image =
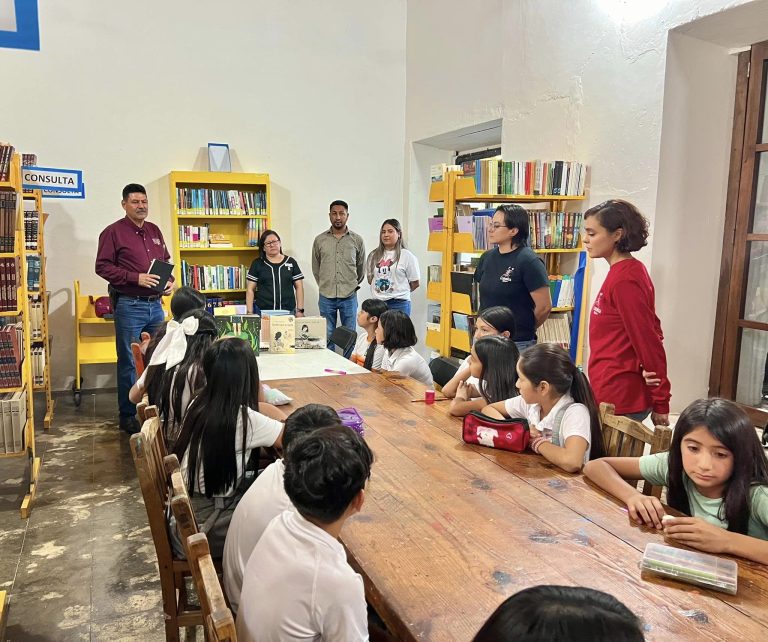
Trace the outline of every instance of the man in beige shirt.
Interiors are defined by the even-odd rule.
[[[327,327],[328,347],[333,350],[334,346],[330,341],[330,337],[337,324],[338,314],[342,325],[355,332],[357,309],[357,291],[365,275],[365,249],[362,237],[350,230],[347,225],[349,215],[347,202],[336,200],[331,203],[329,215],[331,227],[315,238],[312,251],[312,270],[319,288],[319,312],[326,319]],[[352,347],[344,354],[347,358],[351,355]]]

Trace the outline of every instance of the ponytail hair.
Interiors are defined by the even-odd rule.
[[[536,386],[544,380],[561,395],[570,394],[576,402],[585,405],[590,415],[590,460],[605,457],[605,449],[597,404],[586,376],[576,367],[565,350],[556,344],[539,343],[521,352],[518,362],[519,370]]]
[[[362,311],[366,313],[371,317],[376,317],[378,326],[378,320],[381,316],[388,308],[386,303],[382,300],[372,298],[364,300],[361,306]],[[375,335],[367,349],[363,365],[366,370],[372,370],[375,353],[378,345]]]

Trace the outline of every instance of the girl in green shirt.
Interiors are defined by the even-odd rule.
[[[753,426],[746,413],[733,402],[722,399],[714,398],[694,401],[682,413],[676,424],[669,452],[634,458],[610,457],[588,462],[583,473],[597,485],[626,503],[630,516],[635,520],[663,531],[668,540],[707,552],[731,554],[768,564],[768,463]],[[657,498],[644,495],[626,481],[643,479],[652,484],[666,486],[668,505],[688,517],[665,517],[664,507]]]

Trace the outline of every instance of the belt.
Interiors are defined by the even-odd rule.
[[[160,301],[161,297],[160,295],[143,296],[129,295],[117,292],[119,298],[125,298],[143,301],[146,302],[151,302]]]

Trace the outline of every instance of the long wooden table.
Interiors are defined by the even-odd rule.
[[[295,399],[293,408],[315,401],[337,408],[353,406],[365,417],[366,438],[376,457],[363,511],[347,522],[341,535],[352,564],[364,578],[367,598],[399,640],[468,640],[505,598],[524,588],[541,584],[583,585],[613,594],[644,621],[647,640],[768,640],[768,567],[739,559],[739,588],[736,597],[640,574],[639,566],[646,543],[664,541],[660,533],[633,524],[621,504],[587,483],[582,476],[565,473],[534,454],[515,454],[462,443],[461,422],[447,413],[447,401],[430,405],[410,400],[423,397],[424,386],[414,380],[390,375],[369,374],[269,381]]]

